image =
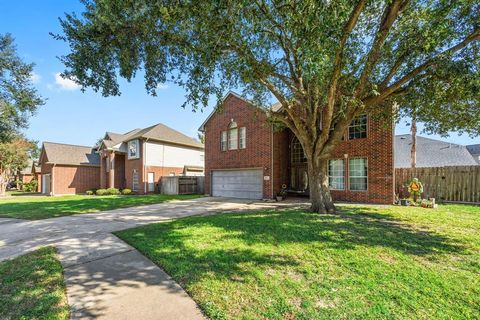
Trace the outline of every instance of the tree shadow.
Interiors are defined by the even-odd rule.
[[[236,281],[254,272],[247,265],[259,266],[265,269],[287,266],[296,266],[303,263],[290,254],[282,254],[281,250],[267,254],[255,249],[265,245],[275,247],[285,244],[319,244],[322,248],[311,254],[322,254],[323,249],[352,250],[358,247],[381,247],[393,249],[407,255],[418,256],[434,261],[441,253],[460,253],[464,250],[463,246],[442,235],[401,222],[390,216],[373,212],[364,207],[342,209],[338,215],[322,215],[290,210],[273,210],[254,213],[228,213],[205,217],[186,218],[167,223],[147,226],[118,233],[121,238],[141,251],[148,257],[159,264],[181,284],[187,286],[198,281],[208,274],[214,273],[215,278]],[[215,238],[206,240],[200,235],[197,243],[196,235],[190,232],[196,230],[218,230],[218,234]],[[229,241],[239,241],[243,244],[241,248],[220,244]],[[188,228],[189,232],[182,232]]]

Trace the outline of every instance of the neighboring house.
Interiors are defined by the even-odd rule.
[[[88,190],[98,188],[100,175],[100,158],[93,147],[72,145],[48,142],[44,142],[41,150],[40,161],[42,181],[41,183],[42,187],[41,192],[50,195],[60,195],[67,194],[84,193]]]
[[[416,167],[420,168],[425,167],[463,166],[476,165],[478,164],[465,146],[428,138],[417,136],[416,160]],[[404,134],[395,136],[395,168],[411,168],[411,152],[412,138],[410,134]]]
[[[122,134],[107,132],[99,145],[100,163],[100,187],[105,188],[113,187],[121,189],[128,187],[139,194],[158,192],[158,182],[162,176],[187,175],[203,175],[204,159],[204,147],[202,143],[162,124],[158,124],[147,128],[138,129]]]
[[[42,182],[41,171],[41,167],[39,163],[37,162],[33,162],[32,165],[31,169],[30,169],[32,174],[35,178],[37,181],[37,192],[41,192],[42,190]]]
[[[476,144],[472,145],[467,145],[466,147],[467,149],[479,165],[480,163],[480,144]]]
[[[30,159],[29,159],[26,166],[22,169],[18,171],[16,178],[16,181],[20,181],[23,184],[31,182],[34,178],[35,177],[33,173],[32,172],[32,168],[34,161]]]
[[[211,114],[199,129],[205,136],[205,191],[213,196],[255,199],[273,199],[284,184],[291,193],[308,194],[309,186],[306,161],[302,147],[290,130],[274,131],[268,123],[265,112],[237,94],[231,92],[224,97],[221,108]],[[364,114],[353,122],[342,142],[336,148],[329,163],[329,176],[332,196],[335,200],[361,202],[391,204],[394,199],[393,132],[393,123],[385,124]]]

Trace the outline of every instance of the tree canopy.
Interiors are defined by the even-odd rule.
[[[69,43],[72,52],[61,58],[66,67],[65,75],[73,77],[82,85],[100,91],[105,95],[119,95],[120,89],[117,80],[119,76],[131,80],[139,70],[144,73],[146,90],[155,95],[157,85],[169,80],[187,89],[186,102],[195,109],[206,105],[211,94],[220,98],[227,89],[240,87],[255,103],[268,109],[272,96],[284,107],[277,113],[270,113],[272,119],[291,129],[302,144],[309,164],[309,176],[316,174],[310,195],[324,191],[320,203],[331,203],[326,184],[325,161],[354,117],[364,112],[391,114],[392,106],[402,114],[408,114],[411,106],[415,106],[419,121],[425,121],[427,130],[440,133],[450,130],[462,130],[473,135],[479,134],[480,120],[479,95],[479,75],[480,3],[475,0],[387,0],[383,1],[353,0],[291,0],[275,1],[267,0],[199,1],[84,1],[85,11],[79,15],[73,13],[60,20],[65,34],[55,36]],[[314,210],[331,210],[333,205],[313,205]]]

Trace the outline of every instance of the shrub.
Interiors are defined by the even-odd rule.
[[[96,193],[92,190],[87,190],[86,193],[86,195],[93,195]]]
[[[127,188],[126,188],[122,190],[122,194],[125,195],[130,195],[132,194],[132,190]]]
[[[119,190],[120,189],[114,188],[109,188],[106,190],[106,194],[109,195],[117,195],[121,194]]]
[[[96,191],[96,195],[101,196],[105,195],[107,194],[107,190],[105,189],[99,189]]]
[[[38,181],[35,179],[34,179],[27,183],[24,183],[23,186],[23,191],[28,192],[35,192],[37,191]]]

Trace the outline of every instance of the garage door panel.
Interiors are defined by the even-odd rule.
[[[214,196],[253,199],[259,199],[263,198],[263,177],[262,170],[231,170],[227,171],[212,171],[212,195]]]

